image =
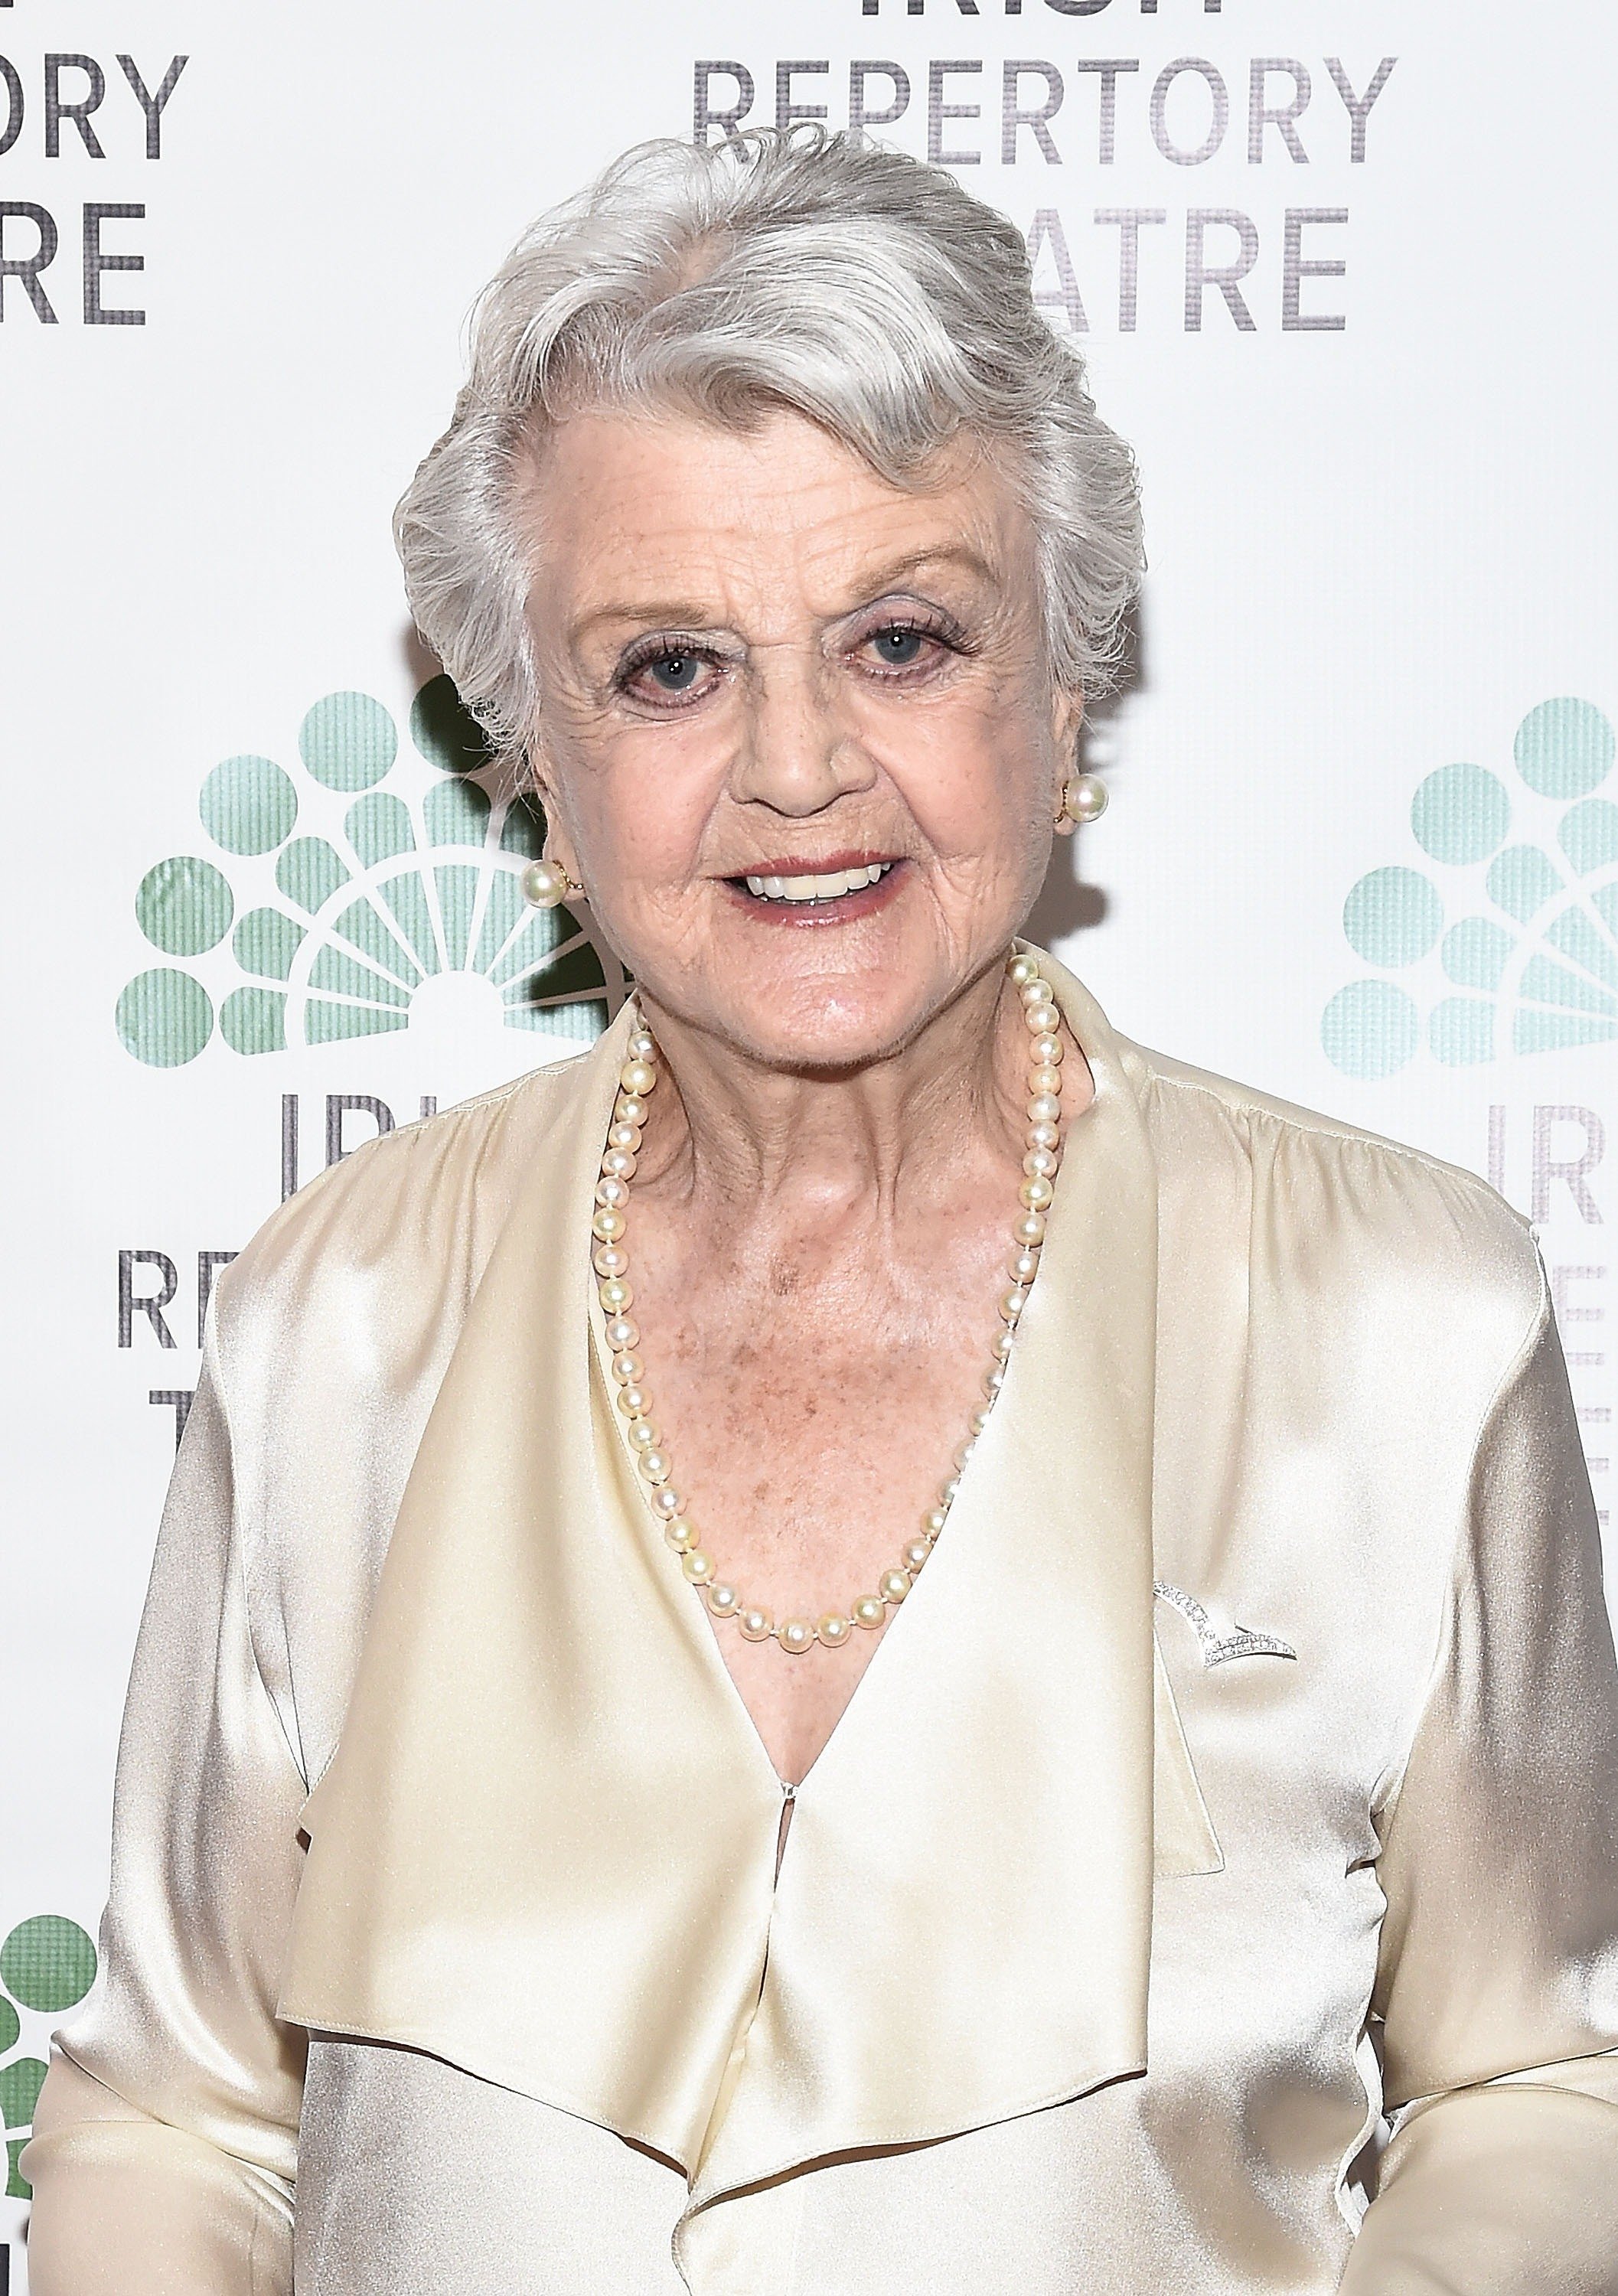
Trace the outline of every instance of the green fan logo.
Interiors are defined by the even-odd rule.
[[[382,703],[357,691],[330,693],[307,711],[299,732],[300,776],[264,756],[233,756],[216,766],[202,784],[198,810],[218,858],[186,853],[160,861],[143,876],[134,904],[141,932],[163,956],[187,960],[140,972],[119,996],[115,1022],[125,1049],[145,1065],[171,1069],[198,1057],[216,1033],[234,1054],[259,1054],[400,1030],[448,990],[478,994],[510,1026],[588,1040],[598,1034],[625,990],[622,974],[566,909],[536,910],[522,897],[522,871],[543,849],[544,818],[528,798],[492,799],[478,777],[492,759],[448,676],[439,675],[417,692],[408,719],[413,754],[401,758],[398,728]]]
[[[97,1972],[96,1948],[86,1931],[66,1916],[45,1915],[21,1923],[0,1945],[0,2108],[6,2133],[7,2175],[4,2197],[27,2201],[31,2192],[18,2166],[47,2069],[44,2054],[12,2054],[24,2037],[24,2019],[49,2018],[76,2005],[88,1992]],[[48,2046],[42,2030],[39,2046]]]
[[[1337,1068],[1357,1079],[1384,1079],[1408,1066],[1423,1048],[1451,1068],[1618,1039],[1618,801],[1597,793],[1612,774],[1618,746],[1610,720],[1589,701],[1564,696],[1542,702],[1524,718],[1515,738],[1515,785],[1480,765],[1455,763],[1430,774],[1416,790],[1410,827],[1428,866],[1385,865],[1359,879],[1344,902],[1343,930],[1355,954],[1376,971],[1341,988],[1324,1009],[1323,1049]]]

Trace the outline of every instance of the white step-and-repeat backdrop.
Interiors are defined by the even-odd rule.
[[[1027,232],[1052,322],[1083,339],[1103,408],[1141,455],[1153,559],[1131,688],[1092,731],[1113,810],[1058,857],[1036,923],[1130,1034],[1475,1167],[1540,1226],[1602,1506],[1610,1504],[1618,1320],[1618,805],[1610,244],[1614,32],[1601,0],[320,0],[223,11],[181,0],[0,0],[0,624],[9,1098],[0,1861],[0,2088],[12,2172],[0,2224],[19,2290],[26,2202],[15,2167],[53,2019],[92,1981],[117,1720],[137,1611],[212,1276],[289,1189],[373,1132],[514,1073],[599,1024],[604,976],[590,950],[524,920],[516,888],[534,824],[487,803],[472,731],[406,627],[389,509],[449,410],[469,301],[524,222],[631,141],[798,117],[855,125],[947,163]]]

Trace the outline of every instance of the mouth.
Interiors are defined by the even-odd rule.
[[[809,867],[803,857],[770,863],[725,881],[733,896],[753,915],[773,922],[795,924],[847,922],[872,913],[891,898],[905,871],[903,857],[839,854],[818,858]]]

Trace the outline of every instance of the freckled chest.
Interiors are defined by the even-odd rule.
[[[766,1255],[708,1238],[699,1244],[651,1202],[637,1207],[636,1308],[646,1381],[686,1510],[722,1575],[778,1617],[844,1610],[875,1587],[936,1499],[982,1396],[1004,1276],[1006,1210],[1015,1180],[997,1175],[1000,1184],[916,1223],[898,1249]],[[882,1635],[858,1630],[848,1647],[790,1656],[770,1643],[752,1645],[729,1626],[718,1635],[725,1660],[781,1774],[800,1776],[828,1736]]]
[[[641,1217],[637,1236],[644,1271],[636,1297],[648,1377],[690,1513],[726,1567],[740,1576],[743,1557],[778,1578],[781,1596],[823,1609],[857,1591],[847,1571],[876,1570],[932,1500],[976,1406],[994,1332],[1005,1223],[985,1216],[937,1234],[927,1266],[875,1264],[862,1253],[804,1274],[710,1250],[675,1291],[663,1279],[667,1250],[653,1215]]]

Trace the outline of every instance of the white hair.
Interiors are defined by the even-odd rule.
[[[469,373],[448,429],[417,471],[395,514],[395,534],[415,619],[494,744],[517,758],[527,754],[540,697],[526,609],[530,570],[513,499],[517,465],[551,423],[587,406],[679,407],[740,430],[785,406],[821,426],[891,483],[923,486],[938,454],[964,432],[994,453],[1035,523],[1049,671],[1057,685],[1096,693],[1115,674],[1123,618],[1142,571],[1138,495],[1130,450],[1096,414],[1080,357],[1033,303],[1030,258],[1019,232],[941,169],[839,133],[760,130],[707,149],[663,139],[630,149],[587,191],[541,217],[523,235],[475,307]]]

